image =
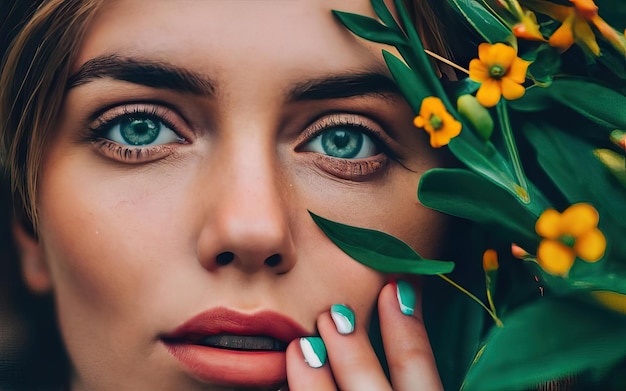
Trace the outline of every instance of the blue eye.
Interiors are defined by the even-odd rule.
[[[333,157],[347,159],[362,159],[374,156],[380,153],[379,148],[373,140],[356,127],[346,126],[336,126],[322,132],[304,146],[303,150],[311,152],[319,153]]]
[[[122,145],[139,146],[145,146],[166,144],[176,142],[183,140],[173,130],[168,127],[160,120],[142,116],[130,116],[122,119],[105,132],[104,137]]]

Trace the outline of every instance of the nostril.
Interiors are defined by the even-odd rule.
[[[268,266],[270,267],[274,267],[279,265],[281,263],[282,259],[281,255],[279,254],[274,254],[266,259],[264,263]]]
[[[222,252],[216,256],[216,262],[220,265],[226,265],[233,261],[234,257],[234,253],[230,252]]]

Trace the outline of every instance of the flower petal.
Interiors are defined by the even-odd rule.
[[[516,57],[513,61],[506,76],[519,84],[525,83],[526,76],[527,70],[531,62]]]
[[[535,225],[535,229],[538,235],[550,239],[556,239],[560,237],[563,233],[561,227],[561,214],[554,209],[546,209],[540,216]]]
[[[492,107],[496,105],[499,101],[502,94],[500,82],[492,79],[489,79],[483,82],[476,95],[477,100],[485,107]]]
[[[488,60],[493,56],[490,54],[493,45],[489,44],[491,43],[483,42],[478,47],[478,58],[483,62],[488,62]]]
[[[484,61],[489,65],[499,65],[507,69],[510,67],[513,61],[517,56],[516,50],[512,47],[502,43],[496,43],[491,49],[490,53],[491,57],[490,57],[489,61]]]
[[[575,254],[572,249],[561,242],[556,240],[543,240],[540,244],[537,251],[537,263],[549,274],[565,276],[568,273],[575,261]]]
[[[588,231],[596,228],[599,220],[599,215],[596,209],[588,203],[579,203],[569,206],[562,214],[562,225],[564,232],[575,237],[583,234]]]
[[[435,148],[439,148],[444,146],[448,144],[450,140],[450,139],[444,132],[438,131],[434,131],[430,133],[430,141],[431,147]]]
[[[462,125],[461,122],[457,121],[453,116],[446,112],[447,113],[442,113],[442,117],[444,120],[444,128],[441,130],[446,133],[450,139],[455,137],[459,135],[462,129]]]
[[[440,116],[444,112],[446,112],[446,109],[443,103],[440,98],[433,96],[424,99],[423,104],[425,109],[429,110],[430,114],[434,114]]]
[[[591,20],[602,36],[610,42],[616,50],[618,50],[621,54],[626,55],[626,40],[612,27],[607,23],[598,15],[597,15]]]
[[[549,44],[554,47],[558,48],[562,52],[563,52],[570,48],[574,42],[573,27],[573,22],[575,15],[573,14],[568,17],[558,29],[553,33],[549,39]]]
[[[598,229],[593,229],[575,239],[574,250],[580,258],[588,262],[595,262],[601,259],[605,252],[606,248],[606,239],[602,232]]]
[[[578,13],[586,19],[590,19],[598,13],[598,7],[593,0],[570,0],[574,5]]]
[[[525,92],[525,88],[508,77],[504,77],[501,81],[502,94],[506,99],[511,100],[519,99],[523,96]]]
[[[424,118],[420,116],[416,116],[413,121],[414,126],[418,127],[419,128],[424,128],[426,122]]]
[[[581,17],[576,17],[573,26],[573,32],[575,40],[588,48],[595,56],[599,56],[600,52],[600,48],[596,40],[595,35],[592,30],[587,20]]]
[[[469,68],[469,75],[470,79],[478,82],[482,82],[490,78],[489,70],[485,63],[478,59],[474,59],[470,61]]]

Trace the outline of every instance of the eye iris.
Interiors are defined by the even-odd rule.
[[[335,129],[325,132],[322,136],[322,145],[326,153],[331,156],[341,158],[351,158],[357,155],[361,149],[363,144],[363,134],[359,132],[341,129]]]
[[[145,145],[154,142],[158,137],[160,130],[160,123],[157,122],[150,119],[142,118],[129,118],[120,122],[120,131],[122,136],[125,141],[132,145]]]

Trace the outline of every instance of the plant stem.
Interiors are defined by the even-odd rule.
[[[466,69],[442,56],[431,51],[427,49],[423,49],[425,53],[441,62],[442,62],[467,74],[469,74],[469,70]]]
[[[470,292],[446,276],[442,274],[437,275],[444,280],[476,302],[484,309],[485,309],[495,322],[498,327],[503,327],[503,323],[491,309],[486,306],[483,302]]]
[[[530,198],[528,190],[528,186],[524,172],[521,163],[518,151],[516,146],[505,100],[501,99],[496,108],[505,143],[514,171],[517,181],[518,188],[514,189],[515,192],[524,203],[530,203]]]

